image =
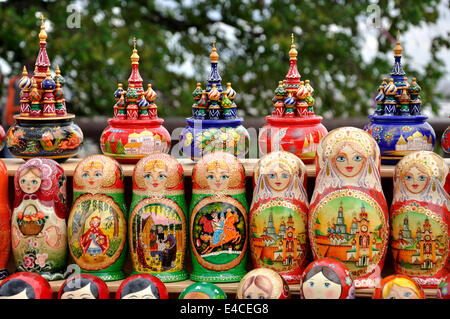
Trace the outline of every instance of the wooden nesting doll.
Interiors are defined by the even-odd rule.
[[[14,177],[15,191],[14,207],[11,220],[12,248],[17,271],[24,272],[28,271],[38,273],[48,280],[60,280],[65,278],[67,255],[67,235],[66,218],[67,214],[66,193],[66,177],[63,169],[55,160],[44,158],[35,158],[29,160],[20,166]]]
[[[200,159],[195,165],[193,171],[193,193],[190,208],[190,239],[193,267],[190,278],[195,281],[220,282],[239,282],[246,273],[246,259],[248,236],[247,223],[247,215],[248,207],[245,194],[245,176],[243,167],[236,157],[228,153],[222,152],[213,152]]]
[[[140,160],[135,167],[133,174],[133,194],[128,225],[128,234],[134,272],[145,273],[150,273],[156,276],[164,282],[187,280],[187,274],[184,268],[184,264],[186,245],[186,224],[185,213],[187,209],[184,193],[183,168],[173,156],[163,153],[154,153]]]
[[[14,274],[9,276],[4,280],[0,284],[0,299],[52,299],[52,291],[50,285],[47,280],[43,277],[36,273],[28,272],[18,272]]]
[[[305,189],[307,177],[305,165],[297,156],[288,152],[278,151],[267,154],[258,161],[254,175],[254,190],[249,219],[250,227],[250,248],[252,260],[255,267],[263,267],[275,270],[289,283],[298,283],[304,268],[308,249],[307,232],[308,197]]]
[[[240,282],[236,294],[236,299],[290,299],[290,292],[289,287],[284,279],[274,270],[267,268],[256,268],[247,273]]]
[[[373,299],[425,299],[424,291],[420,285],[416,283],[413,279],[407,276],[403,275],[391,275],[382,279],[379,286],[374,290]]]
[[[135,274],[125,279],[121,284],[118,289],[116,293],[116,299],[168,299],[168,293],[167,289],[162,281],[155,276],[148,274],[142,273],[144,274]]]
[[[69,277],[62,285],[58,293],[58,299],[109,299],[109,292],[108,287],[104,281],[98,277],[93,275],[84,273],[85,274],[74,275]]]
[[[391,244],[395,273],[409,276],[424,288],[436,288],[444,277],[448,274],[449,244],[449,212],[450,198],[444,187],[449,169],[443,158],[433,152],[425,151],[419,151],[407,155],[400,160],[395,169],[393,202],[391,208]]]
[[[8,178],[7,169],[3,161],[0,159],[0,280],[6,278],[9,274],[7,270],[11,247],[11,222],[10,218],[11,212],[9,204],[8,191]]]
[[[179,299],[227,299],[225,292],[221,288],[214,284],[209,282],[195,282],[184,289],[179,295]]]
[[[85,158],[76,165],[73,180],[74,201],[68,220],[68,234],[69,248],[72,259],[80,268],[81,272],[87,272],[97,276],[106,281],[120,280],[126,277],[122,269],[127,255],[126,218],[126,209],[124,199],[123,173],[118,161],[103,155],[93,155]]]
[[[308,234],[315,259],[330,257],[338,259],[348,267],[354,278],[356,288],[373,288],[379,283],[381,271],[383,267],[389,238],[389,223],[388,209],[381,185],[380,170],[380,153],[378,145],[370,135],[362,130],[351,127],[342,127],[334,130],[326,135],[320,143],[316,155],[316,182],[309,209],[308,224]]]

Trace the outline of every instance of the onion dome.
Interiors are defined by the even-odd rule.
[[[210,55],[211,65],[211,69],[210,74],[207,80],[208,84],[206,89],[208,93],[214,84],[216,84],[217,89],[221,92],[222,92],[222,88],[221,81],[222,79],[218,71],[218,62],[219,56],[216,49],[215,44],[215,40],[213,40],[213,45],[212,50]]]
[[[41,24],[39,36],[40,42],[40,50],[37,57],[36,61],[35,66],[38,67],[40,72],[45,72],[45,68],[47,68],[50,66],[50,62],[46,51],[46,44],[47,34],[45,30],[45,23],[44,25],[45,20],[43,15],[41,15]],[[35,76],[36,74],[38,72],[35,72]]]
[[[283,84],[283,81],[279,81],[278,87],[275,89],[274,93],[277,98],[283,98],[285,97],[287,92]]]
[[[56,75],[53,78],[53,80],[56,82],[54,83],[59,82],[62,88],[65,84],[65,80],[63,76],[62,77],[61,72],[59,66],[57,66],[55,71]]]
[[[305,80],[305,87],[309,94],[312,95],[314,94],[314,90],[312,86],[310,84],[310,80]]]
[[[192,96],[194,100],[198,100],[200,99],[202,95],[202,90],[200,81],[199,83],[198,81],[196,87],[192,93]]]
[[[394,66],[391,72],[391,76],[395,78],[396,79],[396,83],[402,80],[402,78],[405,74],[401,64],[402,53],[403,49],[402,48],[399,40],[400,36],[400,33],[398,32],[396,43],[396,44],[393,50],[394,50],[394,57],[395,61]]]
[[[397,88],[392,77],[391,79],[390,77],[389,82],[386,86],[384,90],[386,95],[395,95]]]
[[[305,100],[308,105],[309,106],[313,106],[315,102],[315,100],[313,96],[311,95],[313,94],[308,94],[308,95]]]
[[[140,96],[141,96],[140,100],[139,100],[138,105],[141,109],[142,108],[149,106],[149,104],[150,104],[148,100],[144,97],[145,93],[141,92]],[[156,96],[156,93],[155,94]]]
[[[126,95],[126,99],[132,102],[137,100],[139,96],[139,94],[135,88],[133,84],[131,84],[128,89]]]
[[[206,95],[206,90],[203,90],[202,92],[202,96],[200,100],[199,100],[197,104],[199,108],[206,108],[208,105],[208,101]]]
[[[408,78],[406,77],[404,77],[405,87],[407,90],[409,89],[410,85],[408,81]]]
[[[303,81],[300,81],[300,85],[295,94],[298,99],[306,99],[308,95],[308,91]]]
[[[116,91],[114,93],[114,97],[117,102],[121,97],[121,93],[125,90],[123,90],[123,86],[122,83],[118,83],[118,87]]]
[[[375,99],[377,102],[381,102],[383,101],[385,97],[384,90],[384,86],[382,85],[379,86],[379,91],[375,98]]]
[[[286,90],[292,92],[293,94],[300,84],[300,75],[297,68],[297,57],[298,51],[297,53],[296,47],[294,43],[294,36],[292,33],[291,37],[292,39],[291,48],[289,52],[290,60],[290,64],[288,72],[285,78],[286,82],[285,81],[285,86]]]
[[[409,104],[410,100],[410,97],[407,91],[408,90],[403,89],[401,94],[398,98],[399,103],[402,104]]]
[[[59,81],[56,82],[56,87],[53,93],[56,101],[60,101],[64,99],[64,92]]]
[[[222,97],[221,106],[224,108],[230,108],[232,105],[232,101],[228,98],[227,93],[225,90],[223,93],[222,91]]]
[[[213,40],[213,46],[212,51],[210,55],[210,59],[211,63],[217,63],[219,58],[219,56],[215,47],[215,40]]]
[[[32,86],[32,82],[31,78],[28,77],[28,73],[26,68],[25,66],[23,67],[22,78],[18,81],[18,85],[21,90],[29,90]]]
[[[121,91],[120,93],[120,97],[117,102],[115,106],[117,106],[119,108],[124,108],[126,106],[125,97],[124,97],[126,92],[125,91]]]
[[[412,82],[409,88],[408,87],[408,92],[414,94],[419,94],[421,92],[421,88],[418,84],[415,77],[413,79],[412,77]]]
[[[236,97],[236,93],[237,94],[235,90],[231,87],[231,83],[229,82],[228,81],[226,90],[227,96],[228,98],[233,101]]]
[[[37,88],[37,84],[35,80],[33,80],[32,89],[30,93],[30,101],[34,104],[39,104],[42,96],[41,95],[41,94]]]
[[[148,84],[148,88],[146,92],[145,93],[145,98],[146,98],[149,103],[150,101],[150,103],[155,101],[157,96],[157,93],[152,89],[152,85],[150,84]]]
[[[213,84],[211,89],[209,93],[208,94],[208,98],[212,101],[218,101],[220,98],[221,94],[218,89],[217,90],[216,84]]]
[[[51,76],[50,70],[48,68],[46,75],[47,77],[42,81],[41,85],[42,89],[47,90],[54,90],[56,86],[56,84],[52,77]]]
[[[134,45],[133,52],[130,58],[132,62],[132,71],[128,79],[129,85],[133,85],[136,91],[142,91],[142,84],[143,80],[139,72],[139,60],[140,58],[137,52],[138,52],[136,48],[136,38],[133,38],[133,43]]]
[[[284,103],[286,107],[293,107],[296,103],[295,99],[294,98],[293,96],[292,98],[292,93],[289,92],[288,95],[288,97],[286,98]]]

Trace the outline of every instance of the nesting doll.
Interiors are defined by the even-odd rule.
[[[422,288],[411,278],[407,276],[403,275],[391,275],[382,279],[378,287],[374,289],[373,299],[426,299]]]
[[[116,294],[116,299],[168,299],[168,292],[163,282],[153,275],[143,273],[145,274],[135,274],[125,279],[120,286]]]
[[[439,285],[438,284],[437,295],[437,299],[450,299],[450,295],[449,291],[450,287],[449,288],[450,279],[450,275],[446,275],[441,281]]]
[[[184,266],[186,239],[186,224],[185,213],[187,209],[184,193],[183,168],[173,156],[163,153],[154,153],[140,160],[135,167],[133,174],[133,195],[128,226],[128,234],[134,272],[150,273],[156,276],[164,282],[176,281],[188,279]]]
[[[183,290],[179,296],[179,299],[227,299],[225,292],[221,288],[214,284],[209,282],[197,282],[190,285]]]
[[[58,299],[109,299],[109,292],[108,288],[106,284],[103,280],[96,276],[89,274],[78,274],[70,277],[64,282],[60,288],[58,295]]]
[[[331,258],[323,258],[314,261],[309,264],[303,272],[300,284],[300,294],[302,299],[355,299],[355,287],[353,278],[347,266],[338,260]]]
[[[85,158],[79,162],[74,171],[73,184],[74,200],[68,221],[68,233],[69,249],[72,259],[80,268],[83,273],[91,273],[106,281],[120,280],[125,277],[122,269],[127,255],[126,218],[126,210],[124,199],[123,171],[117,161],[104,155],[93,155]]]
[[[195,165],[193,171],[193,192],[190,209],[190,239],[193,267],[190,278],[195,281],[220,282],[233,282],[240,281],[246,272],[247,246],[248,241],[247,218],[248,207],[245,194],[245,176],[243,167],[236,157],[228,153],[222,152],[213,152],[200,159]]]
[[[309,209],[308,224],[308,234],[311,246],[315,259],[330,257],[338,259],[348,267],[354,278],[356,288],[374,288],[381,278],[380,274],[383,266],[389,239],[389,220],[387,204],[381,187],[380,168],[381,164],[379,146],[371,136],[362,130],[351,127],[344,127],[333,130],[321,140],[316,155],[316,182]]]
[[[255,267],[263,267],[272,269],[280,273],[288,283],[298,283],[305,265],[308,247],[306,230],[307,226],[308,200],[305,188],[307,178],[305,165],[296,155],[282,151],[277,151],[266,155],[258,161],[254,175],[254,190],[249,219],[250,225],[250,250],[253,263]]]
[[[15,192],[14,207],[11,220],[12,250],[17,270],[21,272],[29,271],[38,273],[48,280],[60,280],[65,277],[67,254],[67,238],[66,217],[67,213],[66,192],[66,179],[63,168],[54,160],[45,158],[34,158],[21,165],[14,176]]]
[[[433,152],[425,151],[419,151],[407,155],[400,160],[395,169],[393,202],[391,208],[391,245],[393,256],[395,273],[412,277],[419,284],[424,288],[436,288],[448,272],[449,244],[449,212],[450,198],[444,187],[449,169],[443,158]]]
[[[248,272],[241,280],[237,289],[236,295],[236,299],[290,299],[290,294],[289,287],[284,279],[274,270],[267,268],[257,268]]]
[[[0,159],[0,281],[8,276],[7,266],[8,267],[9,256],[11,248],[11,222],[10,217],[11,213],[9,204],[8,189],[8,178],[7,169],[3,161]]]
[[[46,279],[40,275],[36,273],[30,272],[18,272],[14,274],[9,276],[5,280],[1,282],[0,287],[0,299],[52,299],[52,291],[50,285]]]

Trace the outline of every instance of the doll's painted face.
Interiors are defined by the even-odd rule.
[[[147,286],[145,289],[138,291],[132,292],[122,297],[121,299],[159,299],[153,292],[151,288],[151,286]]]
[[[61,295],[61,299],[98,299],[93,295],[91,285],[93,285],[94,284],[90,283],[79,289],[71,291],[65,292]]]
[[[100,188],[103,182],[103,165],[99,162],[95,162],[93,161],[86,164],[81,174],[82,181],[81,182],[86,188],[91,189],[96,189]]]
[[[265,175],[265,177],[266,181],[271,188],[272,189],[276,191],[282,191],[287,188],[290,183],[291,179],[291,174],[289,170],[285,167],[284,166],[277,163],[277,164],[270,167],[268,171]]]
[[[323,271],[318,272],[304,281],[302,287],[304,298],[307,299],[339,299],[341,294],[342,288],[339,279],[335,274],[333,275],[331,274],[332,270],[329,270],[330,273],[326,273]]]
[[[388,293],[384,299],[418,299],[418,297],[416,293],[413,289],[406,287],[402,287],[394,283],[390,289]]]
[[[19,183],[20,187],[24,192],[28,194],[32,194],[39,190],[42,181],[41,179],[39,170],[35,168],[31,169],[25,169],[22,173],[19,179]]]
[[[270,299],[273,287],[271,280],[265,276],[261,275],[256,275],[258,276],[253,276],[248,279],[243,288],[242,299]]]
[[[167,178],[167,168],[165,164],[160,161],[154,162],[150,165],[146,165],[144,172],[144,181],[145,185],[148,189],[148,190],[156,192],[164,190],[166,186]]]
[[[209,169],[208,168],[206,177],[207,183],[211,190],[216,191],[220,191],[224,190],[228,187],[230,176],[228,169],[222,166],[217,166]]]
[[[406,172],[402,178],[402,181],[408,191],[414,194],[416,194],[420,193],[425,189],[428,184],[430,179],[429,176],[420,170],[415,166],[413,166]]]
[[[339,172],[341,174],[347,177],[354,177],[359,174],[363,167],[367,159],[367,158],[353,148],[350,144],[347,143],[333,156],[332,161],[334,165]]]

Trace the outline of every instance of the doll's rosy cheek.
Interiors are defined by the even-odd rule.
[[[339,295],[338,296],[338,291],[337,291],[333,289],[329,290],[325,293],[326,299],[338,299]]]

